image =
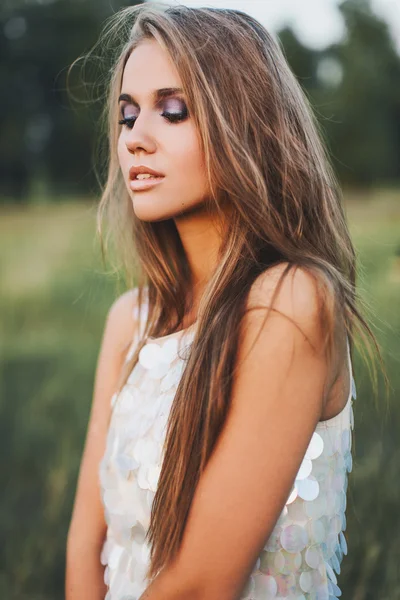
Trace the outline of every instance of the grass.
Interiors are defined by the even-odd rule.
[[[53,205],[35,205],[24,210],[2,207],[0,217],[0,270],[2,294],[0,298],[0,391],[0,448],[3,458],[0,527],[3,542],[0,547],[0,596],[12,600],[57,600],[64,597],[64,579],[65,543],[91,402],[94,372],[106,313],[117,293],[114,280],[104,275],[94,237],[96,207],[85,200]],[[361,261],[360,288],[373,313],[373,327],[381,344],[392,387],[387,411],[381,379],[377,400],[373,399],[366,368],[356,354],[354,364],[358,395],[354,405],[355,414],[354,465],[350,478],[347,513],[349,554],[344,560],[339,581],[344,597],[354,600],[394,600],[400,597],[400,579],[398,565],[400,538],[400,451],[397,443],[400,417],[396,394],[400,389],[400,200],[398,191],[346,195],[346,206],[352,233]]]

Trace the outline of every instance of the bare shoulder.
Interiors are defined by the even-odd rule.
[[[317,344],[322,341],[323,335],[322,309],[325,303],[333,299],[333,294],[327,281],[318,277],[308,269],[285,262],[273,266],[259,275],[252,285],[247,299],[248,318],[254,321],[262,321],[265,317],[265,310],[258,311],[253,309],[266,309],[272,306],[273,310],[270,317],[283,317],[299,328],[310,341]]]
[[[290,312],[298,311],[312,314],[320,306],[321,290],[321,283],[313,273],[303,267],[292,265],[286,262],[275,265],[261,273],[254,282],[250,290],[249,301],[253,304],[257,303],[266,306],[268,306],[272,299],[275,292],[277,291],[276,301],[279,303],[280,308],[284,308]],[[277,288],[283,276],[281,284],[277,290]]]
[[[134,316],[137,300],[137,288],[133,288],[128,290],[115,299],[108,311],[106,319],[106,329],[110,340],[117,350],[123,351],[133,338],[137,324]]]

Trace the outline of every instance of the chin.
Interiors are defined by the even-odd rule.
[[[133,199],[133,208],[135,215],[139,220],[147,222],[154,222],[166,220],[172,217],[166,214],[160,212],[162,211],[149,210],[149,206],[139,206]]]

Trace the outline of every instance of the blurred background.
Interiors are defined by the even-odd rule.
[[[2,456],[0,526],[0,597],[9,600],[57,600],[64,597],[65,544],[91,402],[95,367],[106,313],[115,296],[124,290],[117,275],[111,276],[101,262],[99,245],[95,234],[95,215],[100,192],[94,169],[101,101],[87,103],[86,87],[73,71],[70,84],[75,100],[68,94],[66,76],[69,65],[94,44],[107,17],[129,3],[118,0],[0,0],[0,353],[0,443]],[[400,597],[400,451],[399,447],[400,333],[400,5],[399,0],[258,0],[181,2],[190,5],[224,6],[249,11],[281,39],[288,60],[310,100],[323,127],[331,159],[344,190],[345,208],[358,254],[360,290],[369,307],[371,323],[382,348],[391,383],[389,406],[385,400],[382,377],[374,400],[367,369],[356,353],[354,365],[358,396],[355,402],[354,467],[350,476],[347,511],[348,555],[343,562],[339,582],[346,600],[394,600]]]

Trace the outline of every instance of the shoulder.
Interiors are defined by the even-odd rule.
[[[281,263],[269,268],[258,276],[251,286],[240,328],[237,361],[242,370],[242,380],[247,382],[244,387],[255,389],[268,389],[272,399],[274,389],[277,397],[283,398],[284,390],[299,390],[302,385],[311,394],[312,385],[316,390],[314,397],[315,414],[321,415],[324,407],[334,374],[334,365],[327,354],[326,341],[327,327],[324,307],[328,291],[333,288],[324,276],[299,266],[293,266],[288,263]]]
[[[300,329],[304,335],[313,344],[319,345],[324,337],[324,331],[326,311],[332,308],[334,301],[334,295],[333,288],[326,277],[303,267],[283,262],[269,268],[260,274],[252,285],[248,296],[246,308],[248,312],[247,319],[256,323],[261,322],[265,317],[265,310],[255,310],[259,309],[271,309],[270,317],[286,322],[287,327],[290,323]]]
[[[114,346],[122,352],[131,342],[136,330],[137,324],[135,320],[135,312],[137,304],[137,288],[133,288],[128,290],[115,299],[108,311],[106,319],[106,324],[105,328],[107,333],[107,337],[111,340]]]
[[[108,318],[113,320],[117,322],[124,320],[129,316],[132,318],[133,313],[136,306],[137,298],[137,288],[135,287],[125,292],[115,299],[109,309],[108,314]]]

